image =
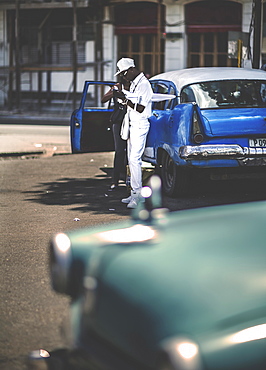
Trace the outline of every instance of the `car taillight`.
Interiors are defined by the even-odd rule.
[[[196,110],[194,110],[193,117],[193,128],[192,132],[193,140],[196,144],[199,144],[203,142],[204,138],[204,137],[201,130],[199,120],[198,114]]]
[[[204,138],[202,134],[200,133],[196,133],[198,134],[195,134],[193,138],[195,142],[195,143],[199,144],[202,143]]]

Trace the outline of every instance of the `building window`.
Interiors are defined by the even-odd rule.
[[[228,32],[224,33],[194,33],[188,34],[188,67],[209,67],[226,66],[228,67],[233,66],[237,66],[237,59],[228,58]]]
[[[129,57],[134,59],[138,69],[142,70],[148,77],[164,71],[164,54],[165,46],[163,37],[165,16],[165,6],[147,2],[137,2],[118,5],[114,8],[115,20],[115,29],[118,39],[118,59],[125,57]],[[126,13],[127,17],[124,16]]]
[[[51,60],[50,64],[61,65],[69,65],[73,63],[73,54],[72,50],[73,46],[71,42],[53,42],[51,46],[52,47]],[[83,42],[78,42],[77,45],[77,64],[81,64],[85,63],[85,43]]]
[[[217,1],[201,1],[189,4],[185,6],[188,41],[188,67],[237,66],[237,59],[228,59],[228,31],[241,31],[242,17],[242,5],[234,2],[224,0],[224,1],[219,0]]]
[[[62,65],[69,66],[73,64],[73,13],[72,9],[55,9],[51,10],[39,9],[23,10],[20,11],[20,24],[21,36],[20,40],[21,50],[21,64],[47,64],[58,66]],[[77,39],[77,52],[78,64],[82,64],[86,62],[85,48],[86,42],[95,38],[94,23],[90,17],[87,10],[79,9],[77,11],[78,20]]]
[[[160,72],[158,69],[159,62],[163,71],[164,63],[164,52],[158,52],[159,48],[157,47],[158,43],[158,39],[157,35],[130,35],[126,34],[124,35],[118,35],[118,59],[124,57],[128,57],[133,58],[138,69],[142,70],[145,74],[149,77],[156,74]],[[160,49],[164,50],[164,45],[163,40],[159,40],[162,44]]]

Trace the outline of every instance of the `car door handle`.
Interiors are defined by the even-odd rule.
[[[160,116],[159,115],[158,113],[153,113],[153,114],[156,118]]]

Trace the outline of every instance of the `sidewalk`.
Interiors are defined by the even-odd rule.
[[[4,133],[0,134],[0,158],[11,157],[15,157],[39,155],[45,155],[49,156],[55,153],[61,154],[62,153],[70,153],[71,151],[70,145],[59,143],[59,145],[55,145],[48,143],[44,143],[45,145],[40,144],[33,139],[32,136],[27,134],[21,127],[21,134],[16,134],[16,135]],[[51,125],[64,127],[69,127],[70,123],[70,116],[69,112],[63,115],[55,115],[55,113],[46,113],[40,114],[37,112],[20,113],[4,111],[0,111],[0,130],[2,125],[42,125]]]

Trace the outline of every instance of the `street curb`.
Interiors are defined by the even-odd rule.
[[[41,150],[37,151],[13,152],[8,152],[0,153],[0,157],[5,157],[3,158],[12,157],[20,157],[25,156],[38,155],[42,155],[46,153],[46,151],[44,150]]]

